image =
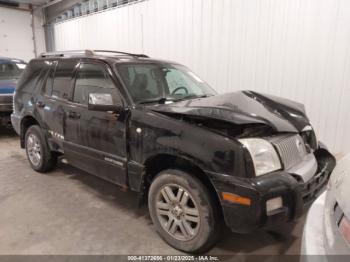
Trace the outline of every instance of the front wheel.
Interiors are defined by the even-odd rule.
[[[177,170],[167,170],[160,173],[154,180],[151,185],[148,198],[150,215],[158,233],[168,244],[179,250],[192,253],[200,253],[206,251],[214,245],[217,239],[219,228],[219,223],[218,208],[215,203],[211,198],[208,190],[199,179],[184,172]]]
[[[57,162],[57,156],[51,151],[43,134],[40,127],[36,125],[32,125],[27,131],[25,135],[25,145],[27,157],[29,161],[31,166],[35,171],[39,172],[44,173],[51,170],[55,166]]]

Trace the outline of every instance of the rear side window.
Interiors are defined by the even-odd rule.
[[[74,70],[76,65],[76,61],[70,60],[66,61],[59,61],[55,72],[55,76],[54,80],[52,93],[52,97],[64,99],[68,99],[68,98],[72,84],[72,79]]]
[[[35,91],[37,90],[41,90],[43,87],[45,80],[46,77],[49,69],[50,68],[46,66],[44,67],[43,67],[39,75],[35,85]]]
[[[52,96],[53,85],[54,79],[54,75],[57,64],[57,61],[54,61],[50,63],[50,67],[46,75],[46,81],[45,81],[42,93],[47,96]]]
[[[51,68],[48,74],[45,85],[43,91],[44,94],[48,96],[51,96],[52,94],[53,85],[53,81],[54,69]]]
[[[34,92],[37,86],[38,80],[41,75],[42,70],[45,70],[45,63],[42,61],[38,61],[34,60],[29,63],[29,64],[19,81],[17,90],[23,90],[27,92]]]
[[[79,68],[76,77],[73,99],[74,102],[86,105],[88,104],[88,98],[90,93],[109,93],[114,97],[118,96],[117,94],[117,90],[112,80],[109,76],[104,66],[98,64],[82,63]]]

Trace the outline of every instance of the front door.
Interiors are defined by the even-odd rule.
[[[126,164],[127,160],[126,143],[126,112],[121,112],[117,114],[113,112],[104,112],[88,110],[88,101],[90,93],[106,94],[111,94],[115,102],[122,99],[116,84],[113,80],[110,68],[105,64],[101,62],[82,62],[77,69],[75,84],[71,97],[71,102],[66,105],[64,130],[65,134],[64,150],[67,158],[70,163],[88,172],[120,185],[126,186]]]

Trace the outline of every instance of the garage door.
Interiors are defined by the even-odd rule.
[[[35,56],[34,50],[33,33],[31,25],[32,20],[30,11],[17,10],[13,9],[0,7],[0,57],[9,57],[22,59],[28,61]]]

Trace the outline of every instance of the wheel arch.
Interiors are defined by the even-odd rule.
[[[203,169],[198,166],[194,161],[182,156],[177,156],[169,154],[158,154],[151,157],[146,160],[144,166],[145,166],[145,170],[143,182],[143,195],[147,196],[149,188],[153,181],[156,176],[162,171],[169,169],[177,169],[187,173],[199,179],[209,191],[211,197],[215,203],[219,207],[221,207],[221,205],[218,194],[209,176],[205,173]],[[218,210],[222,211],[222,209],[218,207]]]
[[[20,142],[21,148],[25,148],[25,136],[26,132],[30,126],[37,125],[40,127],[41,127],[39,121],[36,120],[33,116],[29,115],[28,115],[24,117],[23,117],[21,121],[20,128]]]

